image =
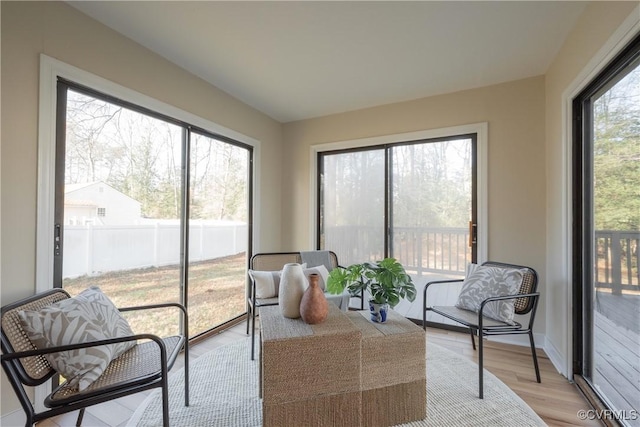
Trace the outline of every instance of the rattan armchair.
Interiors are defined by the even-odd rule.
[[[302,263],[302,257],[300,252],[282,252],[280,253],[261,253],[253,255],[250,260],[249,269],[260,271],[277,271],[282,270],[283,266],[288,263]],[[247,294],[247,334],[251,333],[252,344],[251,345],[251,360],[255,360],[255,320],[259,307],[278,305],[278,297],[268,298],[256,298],[256,284],[249,276],[249,288]],[[337,255],[333,252],[329,252],[329,256],[332,268],[338,267],[338,262]],[[335,300],[343,297],[334,295],[327,298]]]
[[[61,289],[53,289],[2,307],[1,312],[1,346],[2,350],[1,363],[11,385],[19,400],[26,415],[26,426],[31,426],[39,421],[65,413],[80,410],[76,426],[81,426],[85,408],[110,400],[158,387],[162,387],[163,426],[169,426],[168,398],[168,373],[181,350],[184,349],[185,389],[185,406],[189,405],[188,380],[189,357],[188,352],[188,317],[185,308],[181,304],[171,303],[125,308],[120,308],[120,312],[171,307],[180,310],[184,331],[181,335],[163,338],[150,334],[142,334],[92,342],[39,349],[30,341],[19,320],[18,312],[22,310],[37,310],[70,297],[68,293]],[[43,355],[87,347],[141,340],[138,344],[111,362],[101,376],[86,389],[81,391],[65,382],[56,387],[45,399],[44,406],[50,409],[37,413],[29,398],[25,387],[39,386],[53,377],[56,373]]]
[[[427,291],[430,286],[438,284],[449,284],[463,281],[463,279],[433,281],[426,284],[423,297],[423,327],[426,331],[426,313],[431,311],[466,326],[469,330],[474,351],[476,347],[474,336],[478,334],[479,398],[483,399],[483,337],[487,336],[517,334],[528,334],[537,382],[541,381],[532,328],[535,318],[539,296],[537,291],[538,277],[536,271],[529,267],[490,261],[481,264],[485,266],[511,268],[519,269],[524,271],[523,279],[518,294],[488,298],[482,302],[478,314],[452,306],[429,306],[427,300]],[[483,310],[488,302],[503,300],[514,299],[515,315],[525,315],[531,313],[526,326],[518,322],[512,325],[483,316]]]

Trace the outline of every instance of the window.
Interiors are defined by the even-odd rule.
[[[189,336],[194,337],[214,328],[222,327],[245,313],[245,284],[247,260],[250,255],[251,171],[253,147],[228,137],[106,94],[59,77],[57,96],[56,187],[54,228],[63,244],[55,249],[53,284],[75,294],[91,284],[100,286],[119,306],[133,306],[147,303],[180,302],[187,307],[190,317]],[[159,312],[158,318],[144,329],[161,335],[171,333],[181,325],[174,319]],[[130,318],[133,328],[137,326],[142,319]],[[88,219],[80,223],[72,220],[79,217]],[[213,304],[220,308],[211,312]]]
[[[318,248],[335,251],[342,265],[393,257],[400,261],[418,284],[438,278],[463,277],[467,263],[477,261],[477,235],[478,213],[477,156],[478,134],[472,133],[337,150],[321,151],[318,157]],[[421,318],[421,312],[408,306],[397,308],[410,317]],[[421,291],[414,305],[422,306]],[[434,315],[429,317],[440,322],[445,320]]]
[[[574,372],[581,380],[576,383],[593,391],[607,408],[620,416],[621,425],[638,425],[636,416],[640,411],[640,403],[636,397],[640,394],[640,234],[640,103],[640,36],[637,36],[573,101],[574,123],[574,268]]]

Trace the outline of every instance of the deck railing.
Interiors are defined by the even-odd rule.
[[[639,269],[640,261],[640,254],[639,250],[640,242],[640,232],[634,231],[621,231],[599,230],[595,232],[597,256],[596,281],[596,286],[600,288],[611,288],[614,294],[620,294],[623,290],[636,291],[640,291],[640,273]]]
[[[393,255],[402,262],[406,270],[420,276],[426,273],[453,274],[460,273],[464,274],[467,265],[471,260],[471,249],[468,244],[469,237],[467,228],[431,228],[395,227],[393,235]]]
[[[420,276],[426,273],[451,274],[464,274],[467,263],[471,262],[471,249],[468,245],[468,229],[463,228],[394,227],[392,237],[392,255],[405,265],[407,271]],[[598,264],[597,273],[597,288],[611,288],[613,293],[619,293],[623,290],[640,291],[640,274],[638,266],[640,265],[640,232],[599,230],[595,232]],[[378,260],[383,256],[384,239],[381,227],[342,226],[327,229],[325,247],[335,251],[342,265]]]
[[[394,257],[400,261],[408,272],[421,276],[425,273],[452,274],[464,274],[467,263],[471,262],[471,249],[468,245],[468,228],[396,227],[393,232],[392,251]],[[335,252],[342,265],[348,265],[365,261],[373,261],[381,259],[383,255],[384,237],[380,227],[371,227],[344,226],[327,228],[325,247]]]

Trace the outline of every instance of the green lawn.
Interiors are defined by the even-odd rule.
[[[189,270],[189,293],[188,297],[189,327],[191,336],[206,330],[240,314],[245,312],[246,254],[242,254],[191,264]],[[76,295],[89,286],[96,285],[111,298],[116,306],[120,307],[152,304],[166,302],[179,302],[180,288],[180,266],[168,266],[107,273],[91,277],[87,276],[64,280],[63,287],[72,295]],[[149,332],[163,336],[178,333],[178,318],[174,311],[164,309],[125,314],[135,333]]]

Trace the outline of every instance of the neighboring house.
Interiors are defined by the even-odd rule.
[[[102,225],[113,225],[136,224],[140,222],[141,216],[141,203],[107,184],[101,181],[81,184],[65,184],[64,225],[83,225],[87,224]]]

